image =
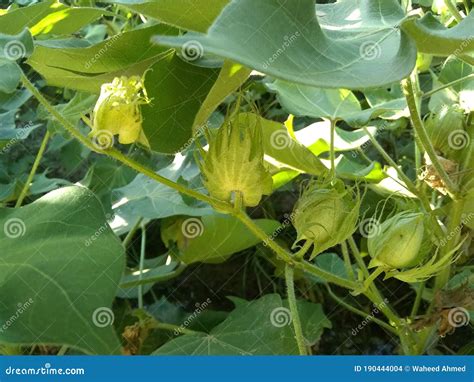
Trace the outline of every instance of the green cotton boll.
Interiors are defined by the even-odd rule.
[[[101,87],[101,92],[93,112],[93,127],[91,133],[93,136],[104,132],[108,132],[112,135],[119,135],[118,141],[122,144],[131,144],[138,141],[143,142],[144,136],[142,130],[142,119],[140,105],[148,102],[142,79],[137,76],[127,77],[117,77],[110,83],[103,84]]]
[[[204,184],[211,196],[217,199],[230,202],[238,192],[242,197],[243,205],[251,207],[258,205],[263,195],[269,195],[272,191],[273,181],[271,175],[265,166],[261,126],[257,125],[250,126],[238,117],[224,123],[214,135],[208,134],[209,148],[207,152],[201,149],[202,160],[200,164]]]
[[[378,226],[374,235],[370,236],[368,240],[368,252],[372,259],[369,267],[381,266],[393,269],[409,268],[421,264],[431,247],[425,224],[425,214],[418,212],[404,211],[388,219]]]
[[[301,240],[308,240],[314,243],[314,250],[311,258],[313,258],[318,254],[348,239],[356,230],[359,213],[360,201],[359,194],[355,195],[353,191],[346,189],[342,181],[338,181],[334,186],[327,184],[316,182],[311,182],[303,192],[295,207],[293,214],[293,224],[297,231],[297,242]]]

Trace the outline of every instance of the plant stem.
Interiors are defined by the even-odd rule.
[[[418,289],[416,293],[416,297],[411,311],[410,317],[413,319],[417,314],[421,301],[425,286],[425,281],[421,282]]]
[[[141,246],[140,250],[139,271],[139,277],[138,282],[142,281],[143,272],[145,256],[146,238],[146,228],[145,224],[141,223]],[[138,288],[138,305],[139,309],[143,309],[143,285],[139,283]]]
[[[346,272],[349,277],[353,280],[355,280],[354,272],[352,266],[348,250],[347,244],[348,243],[344,242],[342,244],[341,242],[341,247],[344,261]]]
[[[174,278],[181,274],[185,270],[187,266],[185,264],[181,264],[171,272],[163,275],[159,275],[152,277],[148,277],[141,280],[137,280],[125,282],[123,282],[118,286],[121,288],[129,288],[136,287],[140,285],[147,285],[145,284],[164,282]]]
[[[141,223],[143,219],[142,217],[138,218],[136,223],[135,224],[130,230],[127,234],[122,243],[123,247],[126,249],[130,244],[137,230],[140,226]]]
[[[366,312],[362,311],[346,302],[344,300],[333,293],[329,286],[326,286],[329,294],[335,301],[344,307],[348,310],[362,317],[366,318],[371,316],[371,320],[388,331],[398,336],[398,333],[396,329],[383,321]]]
[[[306,261],[299,261],[293,258],[292,255],[274,241],[272,240],[268,240],[268,235],[257,225],[253,221],[244,211],[241,211],[235,215],[243,224],[247,226],[254,235],[266,242],[268,246],[275,252],[280,259],[288,264],[293,265],[295,269],[300,269],[306,273],[308,273],[345,288],[355,290],[361,287],[358,283],[342,278],[326,271]]]
[[[300,260],[301,258],[302,260],[304,256],[313,244],[311,241],[307,240],[306,240],[302,247],[294,254],[295,259]]]
[[[365,278],[368,278],[370,274],[357,246],[352,236],[347,240],[351,249],[351,251],[359,267],[363,273]]]
[[[447,235],[454,235],[451,239],[446,242],[446,246],[442,247],[440,257],[448,256],[458,244],[461,236],[461,231],[459,228],[462,224],[462,216],[464,208],[465,201],[462,199],[452,202],[453,204],[451,211],[448,218],[449,218],[447,230]],[[451,268],[450,261],[447,266],[437,275],[435,279],[435,283],[434,292],[441,290],[445,286],[449,279]],[[453,252],[452,256],[456,255]]]
[[[370,132],[364,125],[362,128],[368,136],[374,146],[377,150],[382,156],[388,164],[394,168],[397,172],[400,178],[405,184],[409,191],[416,195],[418,192],[415,186],[411,180],[399,167],[398,165],[378,142],[374,136]]]
[[[451,0],[444,0],[444,2],[452,15],[453,15],[455,19],[459,22],[463,20],[463,18],[456,6],[457,5],[453,4]]]
[[[335,159],[336,154],[335,151],[335,138],[336,120],[331,118],[330,123],[330,163],[331,161],[330,178],[333,180],[336,174]]]
[[[27,179],[17,200],[15,205],[15,209],[21,206],[25,197],[27,196],[31,184],[38,168],[43,155],[50,137],[50,133],[47,129],[44,136],[32,167]]]
[[[449,87],[465,81],[471,78],[474,78],[474,73],[473,73],[463,77],[455,80],[445,84],[437,88],[431,90],[422,94],[422,98],[426,98],[431,96],[437,92]]]
[[[151,328],[156,329],[160,329],[169,331],[178,332],[181,334],[194,334],[201,333],[199,332],[176,325],[167,323],[158,322],[154,322],[151,326]]]
[[[454,199],[458,189],[456,185],[453,182],[440,162],[430,139],[425,128],[418,109],[415,94],[413,80],[408,76],[406,79],[402,81],[402,87],[410,113],[412,125],[423,148],[428,155],[432,163],[451,197]]]
[[[295,337],[298,347],[300,355],[308,355],[308,351],[306,346],[305,339],[303,333],[300,319],[298,311],[295,292],[294,285],[294,271],[293,267],[287,264],[285,268],[285,277],[287,289],[287,295],[290,309],[291,313],[292,321],[295,332]]]

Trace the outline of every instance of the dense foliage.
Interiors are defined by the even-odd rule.
[[[474,306],[473,280],[474,178],[474,14],[471,0],[340,0],[333,2],[306,0],[46,0],[14,0],[0,10],[0,348],[3,354],[442,354],[472,354],[474,344],[469,334]]]

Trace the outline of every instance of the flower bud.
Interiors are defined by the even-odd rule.
[[[122,144],[130,144],[137,141],[148,146],[148,143],[142,129],[142,118],[140,105],[149,102],[147,98],[143,82],[141,78],[137,76],[127,77],[117,77],[110,83],[106,83],[101,86],[101,92],[93,112],[93,127],[90,135],[100,134],[104,132],[108,132],[112,135],[119,135],[119,142]]]
[[[425,215],[419,212],[403,211],[388,219],[378,226],[374,234],[368,240],[368,252],[372,259],[369,267],[380,266],[396,269],[412,267],[421,263],[424,259],[430,249],[431,245],[425,226]]]
[[[332,185],[316,182],[311,182],[303,192],[295,207],[293,217],[293,224],[297,231],[297,242],[301,240],[308,240],[314,242],[314,248],[312,258],[325,250],[343,242],[351,236],[356,229],[359,212],[360,202],[359,194],[356,196],[352,190],[346,189],[343,181],[337,181],[336,185]]]
[[[241,115],[223,124],[214,135],[208,133],[209,148],[207,152],[201,149],[202,160],[200,164],[204,184],[212,197],[225,201],[230,201],[238,193],[242,196],[243,206],[257,206],[263,195],[269,195],[272,191],[273,180],[268,170],[265,166],[261,126],[257,124],[252,126],[248,125]]]

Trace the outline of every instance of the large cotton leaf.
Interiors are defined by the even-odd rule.
[[[198,67],[182,59],[173,53],[172,53],[155,63],[146,74],[145,84],[151,103],[142,107],[143,123],[143,129],[152,150],[164,153],[174,153],[182,151],[190,145],[193,141],[192,129],[195,118],[219,74],[219,69],[213,68]]]
[[[251,247],[261,242],[246,226],[237,219],[230,216],[213,215],[209,216],[204,216],[201,221],[197,219],[185,220],[179,228],[186,233],[186,226],[194,224],[196,229],[195,237],[187,238],[186,243],[179,258],[184,262],[188,264],[197,262],[212,263],[216,263],[223,262],[233,254]],[[277,221],[265,219],[258,219],[253,222],[270,236],[280,225]]]
[[[25,7],[10,10],[5,14],[0,16],[0,33],[17,34],[25,28],[29,28],[33,36],[41,34],[62,35],[74,33],[86,25],[94,21],[103,15],[114,15],[112,13],[100,8],[84,7],[70,7],[53,0],[42,1],[42,2]]]
[[[223,11],[205,35],[193,33],[178,37],[160,36],[155,37],[154,41],[160,44],[173,47],[201,46],[204,54],[209,53],[224,57],[284,80],[314,86],[337,88],[362,88],[379,86],[400,80],[408,75],[414,67],[416,59],[416,52],[414,44],[406,35],[393,25],[404,17],[397,0],[362,1],[360,6],[365,12],[351,14],[354,20],[349,24],[345,21],[339,24],[329,17],[328,25],[320,24],[317,19],[313,0],[295,0],[291,1],[279,0],[234,0],[225,7]],[[334,12],[347,7],[347,0],[332,5]],[[328,5],[321,10],[328,12]]]
[[[52,192],[25,207],[14,209],[0,209],[0,224],[2,231],[0,238],[0,291],[2,298],[0,305],[0,321],[6,323],[12,316],[17,317],[11,325],[3,326],[0,332],[0,342],[14,344],[59,344],[79,349],[87,353],[104,354],[119,353],[120,345],[112,326],[113,314],[110,308],[124,268],[124,249],[109,227],[99,202],[91,192],[81,187],[67,187]]]
[[[293,328],[291,314],[286,300],[282,300],[280,296],[275,294],[271,294],[254,301],[247,301],[236,298],[232,299],[236,307],[223,322],[211,330],[209,334],[201,333],[181,336],[170,341],[152,354],[159,355],[297,355],[298,351]],[[315,304],[304,301],[297,301],[303,332],[307,345],[313,345],[318,342],[324,329],[331,328],[331,324],[325,315],[320,304]]]

